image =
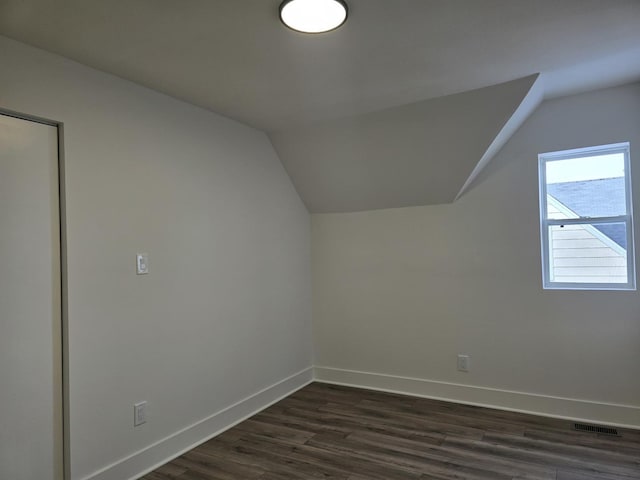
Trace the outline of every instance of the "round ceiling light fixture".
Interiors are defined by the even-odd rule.
[[[348,8],[346,3],[342,0],[284,0],[280,6],[280,19],[286,26],[296,31],[304,33],[323,33],[336,29],[346,22],[348,14]]]

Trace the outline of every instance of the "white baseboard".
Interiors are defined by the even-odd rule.
[[[320,382],[416,396],[458,403],[550,417],[590,423],[611,425],[623,428],[640,429],[640,406],[615,404],[505,390],[399,376],[324,367],[314,367],[315,380]]]
[[[153,444],[118,461],[86,477],[82,480],[110,480],[137,479],[208,440],[218,435],[292,393],[307,385],[313,381],[313,369],[309,367],[228,407]]]
[[[409,395],[471,405],[590,423],[603,424],[640,430],[640,406],[614,404],[551,396],[406,377],[325,367],[310,367],[231,405],[220,411],[110,465],[82,479],[85,480],[135,480],[206,441],[216,436],[314,381]]]

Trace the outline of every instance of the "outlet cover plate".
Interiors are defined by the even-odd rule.
[[[145,401],[134,404],[134,426],[139,426],[147,422],[147,403],[148,402]]]
[[[467,355],[458,355],[457,360],[457,367],[458,371],[464,372],[468,372],[470,367],[470,357]]]

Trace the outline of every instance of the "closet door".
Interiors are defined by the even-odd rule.
[[[60,291],[60,246],[57,127],[0,115],[0,479],[15,480],[58,480],[62,478],[61,296]]]

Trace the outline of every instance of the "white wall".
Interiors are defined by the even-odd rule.
[[[556,415],[640,426],[640,293],[631,292],[542,291],[537,174],[537,153],[626,141],[631,143],[635,211],[640,213],[640,85],[636,84],[545,102],[521,128],[481,175],[469,192],[453,204],[344,214],[312,215],[313,310],[317,373],[320,379],[390,389]],[[456,354],[471,354],[471,372],[463,373],[456,371]],[[636,219],[635,234],[640,239],[640,218]]]
[[[208,112],[34,48],[0,37],[0,107],[64,122],[65,144],[68,266],[68,330],[71,478],[82,479],[155,443],[161,443],[128,459],[127,467],[108,469],[95,478],[121,480],[182,447],[197,437],[214,433],[204,423],[164,443],[160,441],[311,365],[311,313],[309,216],[264,134]],[[148,400],[151,417],[146,425],[133,429],[133,403]],[[135,253],[142,251],[150,254],[150,275],[135,276]],[[246,405],[256,408],[271,397],[262,393]],[[282,385],[291,389],[310,377],[308,373]],[[219,418],[234,421],[233,408]],[[211,428],[224,426],[223,420],[211,423]]]

